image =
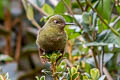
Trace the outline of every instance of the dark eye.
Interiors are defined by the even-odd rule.
[[[57,23],[55,24],[60,23],[56,20],[54,20],[54,23]]]

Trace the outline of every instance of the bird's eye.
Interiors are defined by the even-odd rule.
[[[53,22],[57,24],[59,22],[57,20],[53,20],[55,21]]]

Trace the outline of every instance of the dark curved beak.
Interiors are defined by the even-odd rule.
[[[75,25],[75,23],[65,23],[65,25]]]

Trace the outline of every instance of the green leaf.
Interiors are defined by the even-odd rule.
[[[74,67],[72,67],[71,71],[72,75],[77,72],[77,69]]]
[[[117,11],[119,14],[120,16],[120,6],[116,6]]]
[[[82,16],[82,22],[86,24],[89,24],[90,22],[90,17],[89,13],[85,12],[84,12]]]
[[[74,80],[80,75],[78,73],[74,73],[72,77],[72,80]]]
[[[94,68],[90,70],[90,74],[93,80],[98,80],[100,76],[99,70],[95,68]]]
[[[81,80],[93,80],[91,79],[90,79],[88,74],[84,74],[82,77],[83,79]]]
[[[57,72],[60,72],[65,71],[66,67],[66,63],[63,61],[59,64],[60,65],[56,67]]]
[[[53,9],[50,5],[46,4],[44,4],[42,8],[44,11],[50,15],[53,15],[54,11]]]
[[[39,79],[41,80],[45,80],[45,76],[43,76]]]
[[[120,37],[117,36],[111,32],[108,34],[106,41],[105,39],[104,42],[108,43],[112,43],[118,45],[116,46],[120,47]]]
[[[103,0],[103,2],[100,0],[100,2],[97,7],[98,13],[105,19],[109,21],[110,21],[111,14],[112,10],[112,5],[111,7],[112,3],[111,5],[112,0]]]
[[[68,36],[68,39],[74,39],[79,36],[80,36],[80,32],[76,32],[75,29],[69,29],[73,27],[71,26],[67,26],[66,25],[65,30]],[[76,26],[76,28],[77,28],[77,27]]]
[[[37,79],[35,80],[40,80],[38,76],[34,77]]]
[[[100,21],[100,20],[99,18],[97,22],[98,28],[98,32],[101,32],[108,29],[108,28],[105,24]],[[109,22],[107,20],[103,20],[107,23]]]
[[[66,22],[73,22],[73,18],[71,16],[67,15],[62,15],[65,19]]]
[[[54,13],[57,14],[62,14],[67,10],[66,7],[65,7],[63,2],[61,1],[60,1],[55,8]],[[70,0],[63,0],[69,5],[70,4]]]
[[[90,68],[91,68],[90,64],[86,63],[85,64],[85,70],[88,74],[90,72]]]

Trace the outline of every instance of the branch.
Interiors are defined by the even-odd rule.
[[[16,53],[15,57],[16,61],[18,61],[20,57],[21,44],[22,40],[22,24],[20,20],[19,19],[18,27],[18,31],[19,29],[18,33],[16,45]]]
[[[84,11],[84,10],[79,0],[76,0],[79,6],[82,11],[83,13]]]
[[[35,8],[44,16],[48,16],[49,15],[45,12],[35,4],[30,0],[26,0]]]
[[[87,0],[86,1],[86,3],[91,7],[94,12],[96,12],[101,21],[110,29],[111,29],[112,32],[116,35],[120,37],[119,31],[118,33],[114,28],[113,28],[106,23],[103,18],[98,12],[95,8],[93,8],[91,3]]]
[[[98,63],[96,56],[97,52],[96,53],[95,47],[91,47],[92,49],[92,55],[94,59],[96,67],[96,69],[97,67],[100,71]]]

